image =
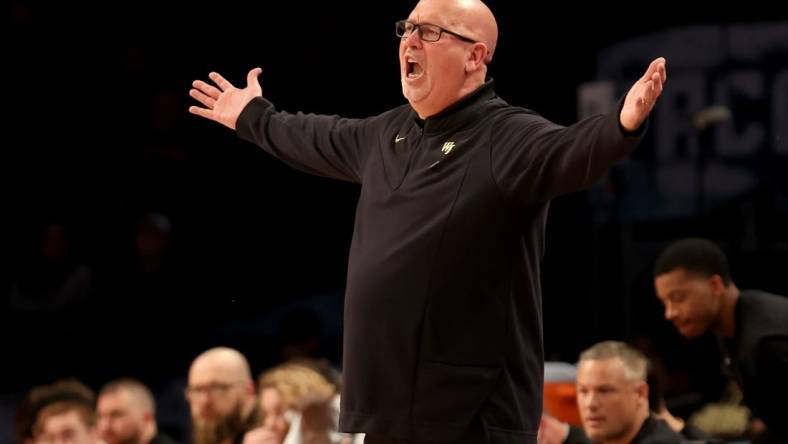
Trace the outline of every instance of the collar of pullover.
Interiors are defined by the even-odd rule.
[[[466,126],[468,123],[479,119],[484,113],[483,107],[474,106],[496,97],[493,84],[493,80],[490,78],[487,82],[471,93],[467,95],[437,114],[424,120],[420,119],[416,113],[412,110],[413,116],[419,126],[423,128],[425,134],[436,134],[455,131],[459,128]]]

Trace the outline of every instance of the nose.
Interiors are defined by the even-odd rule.
[[[210,396],[201,396],[191,401],[195,410],[202,415],[203,414],[211,409],[212,405],[212,400]]]
[[[402,43],[407,47],[421,47],[422,42],[419,36],[419,28],[415,28],[406,38],[402,38]]]
[[[597,402],[593,392],[589,392],[579,397],[578,398],[578,403],[581,410],[592,411],[596,410]]]
[[[109,420],[106,418],[99,418],[97,425],[98,432],[101,434],[105,434],[109,427]]]
[[[676,317],[678,313],[677,312],[676,308],[669,302],[667,302],[665,306],[665,310],[664,315],[665,319],[669,321],[673,321]]]

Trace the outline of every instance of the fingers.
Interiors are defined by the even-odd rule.
[[[228,89],[233,88],[233,85],[227,80],[219,74],[215,72],[211,72],[208,77],[215,82],[219,87],[222,91],[226,91]]]
[[[219,87],[219,89],[201,80],[196,80],[191,84],[194,88],[203,94],[217,101],[222,92],[234,86],[222,76],[215,72],[211,72],[209,76]],[[262,73],[262,69],[258,67],[251,70],[250,71],[247,76],[247,84],[251,84],[257,82],[257,77]],[[191,96],[197,98],[193,95]]]
[[[641,97],[639,102],[641,106],[647,109],[653,104],[654,98],[653,92],[654,90],[654,80],[648,80],[645,84],[643,93]]]
[[[258,76],[262,73],[262,69],[258,67],[251,70],[249,72],[247,76],[247,85],[251,85],[255,83],[259,84],[258,80]]]
[[[651,80],[647,83],[646,96],[649,104],[653,104],[656,100],[661,94],[663,90],[663,86],[662,79],[659,73],[655,72],[652,76]]]
[[[263,95],[257,78],[262,72],[262,68],[255,68],[248,72],[247,79],[248,85],[242,89],[237,89],[227,80],[216,72],[209,73],[209,77],[217,86],[198,80],[193,81],[189,94],[193,98],[203,106],[191,106],[188,112],[218,122],[235,130],[235,121],[239,112],[236,108],[248,102],[254,96]],[[218,113],[216,109],[218,105],[220,109]]]
[[[652,89],[654,93],[654,99],[660,96],[663,90],[664,84],[663,86],[664,81],[662,75],[658,72],[652,76],[653,87]]]
[[[663,83],[667,80],[666,67],[666,61],[664,57],[660,57],[651,62],[647,73],[650,78],[654,78],[655,74],[659,76],[659,81]]]
[[[647,73],[651,73],[659,71],[660,69],[664,69],[664,67],[666,63],[666,59],[663,57],[658,57],[651,62],[647,70]]]
[[[640,80],[644,82],[642,95],[638,103],[648,110],[653,106],[656,100],[661,94],[663,90],[663,85],[667,78],[666,69],[666,61],[664,57],[659,57],[651,62],[645,74]]]
[[[198,107],[196,106],[190,106],[189,109],[189,113],[197,115],[206,118],[210,120],[217,120],[213,117],[213,113],[212,110],[207,109]]]
[[[196,89],[191,89],[188,94],[193,98],[197,100],[204,105],[209,109],[213,109],[215,107],[216,101],[214,98],[210,97],[202,92]]]
[[[195,80],[192,84],[192,86],[204,94],[214,99],[218,100],[221,93],[221,91],[215,87],[207,83],[200,80]]]
[[[642,81],[646,81],[652,78],[652,77],[655,72],[659,73],[663,83],[666,79],[666,59],[663,57],[658,57],[651,62],[646,70],[644,74],[641,78]]]

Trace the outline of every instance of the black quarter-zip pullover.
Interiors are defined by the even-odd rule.
[[[638,144],[643,131],[627,135],[619,125],[619,109],[563,128],[528,110],[509,105],[496,95],[490,81],[435,117],[422,121],[408,104],[364,120],[276,111],[269,101],[258,97],[244,109],[237,123],[237,134],[297,169],[316,174],[362,184],[349,260],[344,316],[343,389],[341,400],[341,430],[351,432],[379,433],[407,440],[449,442],[463,435],[475,416],[481,419],[491,442],[535,443],[542,407],[543,355],[540,272],[548,203],[552,197],[589,187]]]

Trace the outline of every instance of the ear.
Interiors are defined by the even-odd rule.
[[[635,389],[638,396],[640,398],[645,402],[648,402],[649,387],[647,383],[644,381],[642,381],[637,383],[637,385]]]
[[[709,280],[710,284],[712,287],[713,293],[716,295],[722,294],[725,290],[726,286],[721,276],[717,274],[713,274]]]
[[[248,395],[252,396],[256,396],[256,386],[254,380],[250,379],[247,382],[246,387],[246,391]]]
[[[478,70],[486,64],[485,61],[488,52],[487,45],[480,42],[478,42],[473,44],[470,48],[466,62],[465,68],[467,72],[472,72]]]

